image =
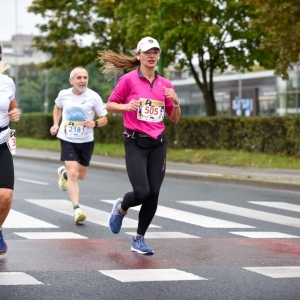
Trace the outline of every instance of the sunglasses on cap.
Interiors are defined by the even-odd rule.
[[[159,50],[152,50],[142,51],[140,50],[139,52],[144,54],[147,55],[153,54],[154,55],[158,55],[162,52]]]

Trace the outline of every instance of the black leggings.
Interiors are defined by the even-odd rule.
[[[10,151],[5,141],[4,143],[0,144],[0,188],[5,188],[13,190],[14,186],[14,168],[12,156]]]
[[[159,193],[165,175],[166,163],[166,156],[167,146],[166,142],[162,145],[154,148],[143,149],[138,146],[136,140],[130,137],[124,136],[125,158],[128,177],[134,190],[125,194],[121,206],[123,210],[127,210],[131,207],[142,205],[139,214],[137,233],[144,236],[154,216],[157,209]]]

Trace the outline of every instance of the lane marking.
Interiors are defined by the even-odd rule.
[[[27,179],[23,178],[16,178],[16,180],[17,180],[30,183],[42,185],[50,185],[49,183],[37,181]]]
[[[200,237],[183,233],[179,232],[150,232],[148,230],[145,236],[146,239],[159,238],[200,238]],[[130,235],[134,236],[137,233],[135,232],[126,232],[124,233]]]
[[[176,281],[199,280],[207,280],[207,279],[196,275],[175,269],[132,269],[128,270],[98,270],[102,274],[113,278],[119,281],[124,282],[141,282],[162,281]]]
[[[258,201],[248,201],[248,202],[253,204],[265,206],[273,208],[277,208],[285,210],[287,210],[295,212],[300,212],[300,205],[293,204],[282,202],[276,202]]]
[[[299,236],[296,236],[288,234],[277,232],[230,232],[230,233],[246,237],[251,238],[288,238],[300,238]]]
[[[267,276],[273,278],[300,278],[300,266],[283,266],[281,267],[245,267],[244,269]]]
[[[11,209],[3,225],[4,228],[59,228],[59,227],[49,223],[30,216],[26,214],[21,213]]]
[[[265,212],[257,210],[245,208],[240,207],[226,204],[220,202],[210,201],[177,201],[180,203],[186,204],[207,209],[213,210],[221,212],[240,216],[258,220],[263,221],[289,226],[300,228],[300,219],[298,218],[289,217],[277,214]]]
[[[33,277],[23,272],[0,272],[0,285],[33,285],[44,284]]]
[[[87,237],[71,232],[14,232],[15,234],[25,238],[28,239],[87,239]]]
[[[48,209],[70,216],[74,217],[71,201],[63,199],[59,200],[51,199],[40,199],[42,200],[24,199],[29,202]],[[80,204],[81,208],[87,217],[86,221],[87,221],[103,226],[107,227],[107,221],[110,213],[93,208]],[[124,218],[122,225],[122,228],[137,228],[138,224],[137,220],[129,218]],[[160,228],[162,227],[151,224],[149,228]]]

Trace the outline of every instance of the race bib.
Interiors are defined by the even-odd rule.
[[[87,128],[84,124],[84,122],[78,122],[66,121],[64,124],[64,132],[67,138],[85,138],[86,134],[86,130]]]
[[[152,99],[140,98],[139,101],[139,106],[137,112],[137,119],[142,121],[153,122],[159,122],[163,121],[165,108],[164,103],[163,101],[153,100]]]
[[[11,129],[10,135],[8,137],[6,141],[8,147],[12,155],[16,154],[16,131],[13,129]]]

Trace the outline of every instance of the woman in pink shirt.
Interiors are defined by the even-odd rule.
[[[104,72],[116,74],[124,70],[136,67],[136,69],[122,76],[108,99],[106,108],[108,112],[122,113],[124,126],[124,141],[126,166],[129,179],[134,190],[126,193],[122,198],[117,198],[108,221],[108,226],[111,231],[116,234],[120,231],[123,219],[130,207],[141,205],[136,235],[132,238],[131,251],[143,254],[154,254],[153,249],[146,244],[144,236],[155,214],[157,208],[160,189],[165,175],[167,146],[164,134],[165,126],[163,120],[166,113],[174,124],[179,121],[181,112],[179,105],[179,100],[170,81],[162,77],[157,73],[156,68],[161,51],[158,41],[150,37],[145,37],[139,41],[135,55],[131,57],[109,51],[100,51],[98,59],[103,66]]]

